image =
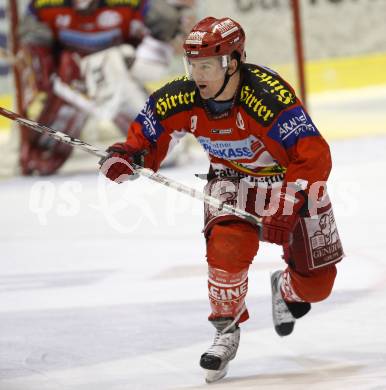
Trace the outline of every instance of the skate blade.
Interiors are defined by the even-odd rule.
[[[219,370],[206,370],[207,372],[205,380],[206,380],[206,383],[212,383],[216,382],[220,380],[226,376],[228,371],[228,365],[226,365],[223,369]]]

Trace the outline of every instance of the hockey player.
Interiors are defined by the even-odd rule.
[[[20,88],[19,111],[30,118],[76,137],[91,116],[110,121],[125,134],[129,124],[146,101],[147,95],[143,85],[146,81],[162,77],[174,52],[170,42],[181,29],[181,10],[185,5],[189,6],[192,0],[61,0],[49,1],[31,0],[26,15],[20,24],[18,63],[16,74]],[[64,162],[71,152],[71,148],[46,137],[22,130],[20,165],[23,174],[37,173],[44,175],[54,173]]]
[[[102,162],[102,171],[109,179],[120,183],[134,173],[125,162],[133,162],[157,170],[172,143],[186,132],[193,134],[208,154],[210,163],[206,193],[262,217],[263,225],[261,232],[249,222],[212,207],[205,206],[205,232],[208,269],[208,288],[211,311],[209,319],[216,329],[213,345],[201,356],[200,364],[207,372],[206,381],[212,382],[222,378],[226,373],[229,361],[235,357],[239,343],[240,324],[249,318],[245,303],[248,287],[248,270],[259,248],[259,240],[283,246],[286,268],[271,275],[273,324],[279,336],[287,336],[293,331],[295,322],[311,309],[311,303],[325,300],[331,292],[336,274],[336,263],[342,259],[343,252],[325,185],[331,168],[330,150],[290,85],[276,73],[266,67],[245,63],[245,35],[241,25],[229,18],[218,19],[209,16],[196,24],[184,44],[187,77],[174,80],[150,96],[144,108],[129,128],[126,142],[113,144],[108,150],[110,156]],[[329,220],[330,229],[320,229],[327,224]]]

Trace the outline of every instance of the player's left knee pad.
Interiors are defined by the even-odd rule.
[[[237,221],[232,221],[215,224],[212,228],[207,238],[207,259],[210,266],[230,272],[239,272],[247,267],[252,263],[253,259],[257,252],[259,246],[259,242],[257,229],[247,222]]]
[[[324,300],[329,296],[332,290],[337,272],[335,264],[315,270],[311,271],[306,275],[300,274],[289,268],[284,272],[288,272],[290,277],[290,283],[297,296],[302,300],[312,303]]]

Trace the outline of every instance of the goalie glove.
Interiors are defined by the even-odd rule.
[[[299,221],[300,215],[304,206],[306,205],[307,196],[304,191],[299,191],[292,186],[287,185],[283,185],[280,190],[273,191],[271,197],[270,205],[272,205],[267,212],[268,215],[263,217],[262,222],[262,240],[280,245],[290,242],[292,233]],[[276,212],[273,210],[277,208]]]
[[[138,176],[129,164],[135,164],[144,167],[144,157],[147,153],[147,150],[136,150],[123,141],[122,143],[116,143],[109,147],[106,151],[108,155],[102,158],[99,162],[101,172],[109,179],[118,183],[121,183],[128,180],[135,180]]]

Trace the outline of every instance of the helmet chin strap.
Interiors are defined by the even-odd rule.
[[[215,100],[218,96],[222,94],[226,87],[229,81],[231,76],[227,73],[226,74],[222,86],[216,94],[211,98],[209,99]]]
[[[214,100],[220,95],[224,92],[225,89],[228,84],[230,79],[239,69],[239,63],[236,69],[232,74],[228,74],[228,72],[227,71],[222,86],[216,94],[211,98],[210,99]]]

